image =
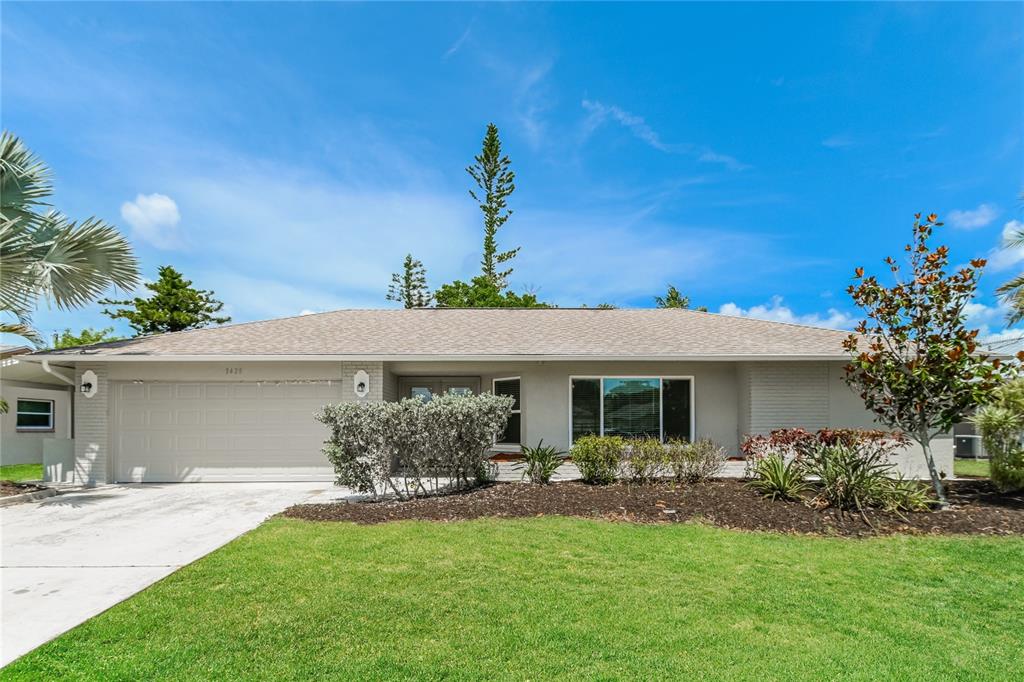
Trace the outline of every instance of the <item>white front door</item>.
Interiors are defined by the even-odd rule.
[[[321,451],[328,429],[314,419],[313,413],[325,404],[341,401],[342,382],[331,383],[184,383],[115,383],[112,422],[114,469],[118,482],[239,481],[333,481],[333,469]]]

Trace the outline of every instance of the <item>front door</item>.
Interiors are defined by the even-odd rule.
[[[400,398],[417,398],[427,403],[436,395],[441,395],[445,393],[466,394],[479,394],[480,381],[479,377],[401,377],[400,382]]]

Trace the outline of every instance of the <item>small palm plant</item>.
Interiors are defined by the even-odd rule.
[[[751,488],[769,499],[798,500],[809,488],[802,465],[794,459],[787,462],[783,456],[778,454],[772,454],[757,461],[752,470],[753,479],[747,483]]]
[[[543,484],[548,484],[552,476],[557,469],[567,458],[566,453],[552,446],[543,446],[543,440],[541,440],[536,447],[523,446],[522,451],[523,460],[516,467],[524,469],[522,478],[528,478],[532,483]]]

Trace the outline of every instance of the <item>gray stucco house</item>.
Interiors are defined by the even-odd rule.
[[[567,449],[575,436],[592,432],[712,439],[736,456],[743,436],[782,427],[878,427],[859,399],[842,381],[846,332],[677,309],[418,309],[410,310],[346,310],[167,334],[32,355],[32,359],[74,371],[75,478],[82,483],[173,481],[332,480],[332,472],[320,450],[326,431],[311,416],[325,402],[429,397],[442,391],[491,391],[517,395],[516,412],[494,451],[515,453],[521,444],[547,443]],[[899,467],[909,476],[924,476],[924,459],[916,449],[899,456]],[[952,475],[952,440],[937,446],[939,468]]]

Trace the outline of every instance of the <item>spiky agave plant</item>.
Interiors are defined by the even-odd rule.
[[[0,320],[0,331],[21,336],[37,344],[42,343],[42,338],[32,325],[31,316],[40,299],[48,300],[59,309],[64,310],[84,306],[113,286],[129,290],[139,282],[138,262],[128,241],[114,226],[94,217],[75,222],[56,211],[47,209],[47,199],[52,194],[51,173],[48,167],[12,133],[4,130],[0,135],[0,312],[8,319]]]

